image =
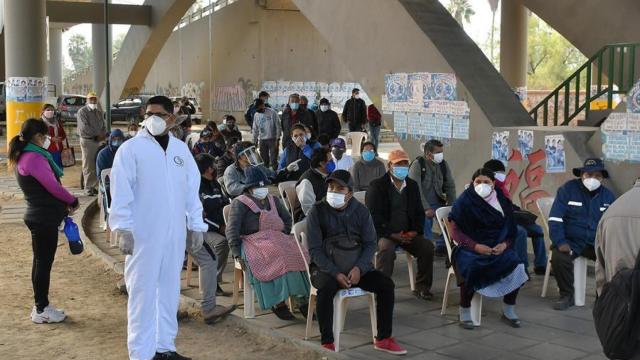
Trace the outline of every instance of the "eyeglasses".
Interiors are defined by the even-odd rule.
[[[146,112],[145,114],[145,118],[148,118],[155,115],[156,116],[160,117],[164,119],[166,119],[172,114],[160,112]]]

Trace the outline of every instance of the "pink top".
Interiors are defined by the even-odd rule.
[[[56,177],[48,161],[43,155],[33,152],[23,152],[20,157],[17,164],[17,170],[20,175],[25,176],[33,176],[52,196],[65,203],[70,205],[77,201],[75,197],[65,189]]]

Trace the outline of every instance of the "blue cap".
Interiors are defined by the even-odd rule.
[[[244,183],[247,188],[256,187],[260,187],[268,185],[271,183],[266,174],[261,168],[260,166],[250,166],[244,169],[245,179]]]
[[[609,176],[607,171],[602,160],[598,158],[589,158],[585,160],[583,167],[573,168],[573,174],[578,177],[581,177],[584,172],[591,173],[601,171],[605,179],[609,177]]]

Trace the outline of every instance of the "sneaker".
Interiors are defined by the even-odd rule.
[[[38,313],[35,305],[32,310],[31,317],[32,322],[37,324],[50,323],[58,323],[63,321],[66,319],[66,315],[62,312],[50,306],[45,307],[44,311],[42,313]]]
[[[235,305],[227,307],[216,305],[212,310],[205,312],[203,310],[203,316],[205,323],[210,324],[214,323],[217,320],[224,317],[232,312],[236,309]]]
[[[325,344],[321,344],[322,347],[327,350],[335,352],[335,347],[334,343],[327,343]]]
[[[574,305],[574,301],[572,297],[570,296],[563,296],[553,304],[553,309],[555,310],[562,311],[566,310]]]
[[[408,352],[398,344],[396,343],[394,338],[390,337],[385,339],[379,340],[375,340],[374,345],[374,349],[386,352],[391,354],[398,355],[403,355]]]
[[[156,353],[152,360],[192,360],[191,358],[187,357],[181,355],[176,352],[166,352],[160,353],[156,352]]]

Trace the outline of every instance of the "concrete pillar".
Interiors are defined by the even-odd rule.
[[[501,0],[501,7],[500,54],[500,72],[512,89],[526,88],[527,82],[527,77],[528,55],[527,51],[528,35],[528,11],[519,0]]]
[[[7,100],[6,104],[7,116],[7,135],[8,141],[19,133],[23,122],[30,117],[39,118],[44,99],[46,95],[46,84],[44,80],[46,72],[46,0],[30,0],[26,1],[4,1],[5,61],[5,66],[7,82]]]
[[[92,38],[93,60],[93,89],[97,94],[99,98],[101,97],[105,84],[106,64],[105,51],[105,34],[104,23],[92,24]],[[112,62],[112,36],[111,25],[109,28],[109,57],[110,61],[109,65],[111,66]]]
[[[63,64],[62,41],[62,27],[50,26],[49,29],[49,44],[48,77],[48,82],[55,86],[56,96],[63,94]]]
[[[5,36],[5,32],[2,32],[2,34],[0,34],[0,81],[4,82],[6,78],[5,75],[5,50],[4,52],[5,47],[4,40]]]

